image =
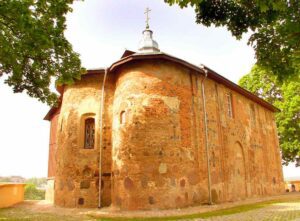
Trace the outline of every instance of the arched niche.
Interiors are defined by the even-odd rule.
[[[232,159],[231,159],[233,163],[231,168],[230,169],[230,179],[231,197],[233,200],[244,199],[245,199],[247,195],[246,178],[246,172],[247,174],[245,163],[245,156],[243,147],[241,143],[237,141],[237,142],[234,143],[232,151]]]

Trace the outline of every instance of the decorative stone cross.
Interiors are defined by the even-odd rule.
[[[149,17],[149,13],[151,10],[147,7],[144,13],[145,15],[146,13],[146,29],[149,29],[149,22],[150,18]]]

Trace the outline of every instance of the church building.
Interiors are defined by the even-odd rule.
[[[260,197],[284,193],[284,186],[279,145],[274,113],[280,110],[203,65],[197,66],[160,51],[157,42],[153,40],[153,34],[148,25],[143,33],[138,52],[126,50],[120,59],[107,68],[103,69],[88,70],[75,84],[58,87],[60,98],[60,106],[51,108],[45,117],[51,124],[49,155],[48,184],[46,198],[53,201],[55,205],[66,207],[109,207],[122,210],[139,210],[180,208],[198,205],[237,201],[253,197]]]

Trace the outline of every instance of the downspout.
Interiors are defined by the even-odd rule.
[[[106,67],[104,74],[102,85],[101,97],[100,108],[100,119],[99,123],[100,133],[99,153],[99,195],[98,204],[98,208],[101,208],[101,199],[102,193],[101,195],[102,183],[102,149],[103,141],[102,143],[103,137],[103,117],[104,109],[105,87],[106,79],[108,71],[108,70]]]
[[[211,189],[211,183],[210,166],[209,152],[208,139],[208,125],[207,118],[206,103],[205,90],[204,83],[205,79],[206,81],[208,70],[203,66],[200,67],[204,70],[205,76],[202,80],[201,83],[202,92],[203,106],[204,117],[205,135],[205,145],[206,151],[207,165],[208,183],[209,202],[209,205],[211,205],[213,204],[212,200]]]

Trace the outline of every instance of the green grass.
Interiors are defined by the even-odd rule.
[[[200,218],[204,219],[216,216],[222,216],[240,213],[262,208],[279,203],[292,203],[299,202],[300,204],[300,199],[291,199],[289,200],[285,199],[280,200],[275,200],[256,203],[238,206],[230,208],[207,212],[194,214],[190,215],[174,216],[166,217],[157,217],[145,218],[141,217],[135,218],[126,218],[122,217],[108,218],[100,218],[92,215],[86,216],[82,215],[78,216],[78,214],[71,215],[67,215],[52,213],[48,213],[38,212],[20,207],[12,208],[0,209],[0,221],[86,221],[90,220],[105,221],[120,221],[124,220],[133,221],[159,221],[174,220],[191,219]]]
[[[123,221],[121,220],[136,221],[165,221],[174,220],[191,219],[200,218],[205,219],[216,216],[223,216],[228,215],[245,212],[252,210],[263,208],[274,204],[288,202],[300,202],[299,198],[294,200],[276,200],[268,201],[257,203],[238,206],[226,209],[222,209],[214,211],[207,212],[188,215],[177,216],[161,217],[153,217],[145,218],[141,217],[133,218],[124,218],[120,217],[110,218],[99,218],[96,220],[101,221],[114,221],[118,220]]]

